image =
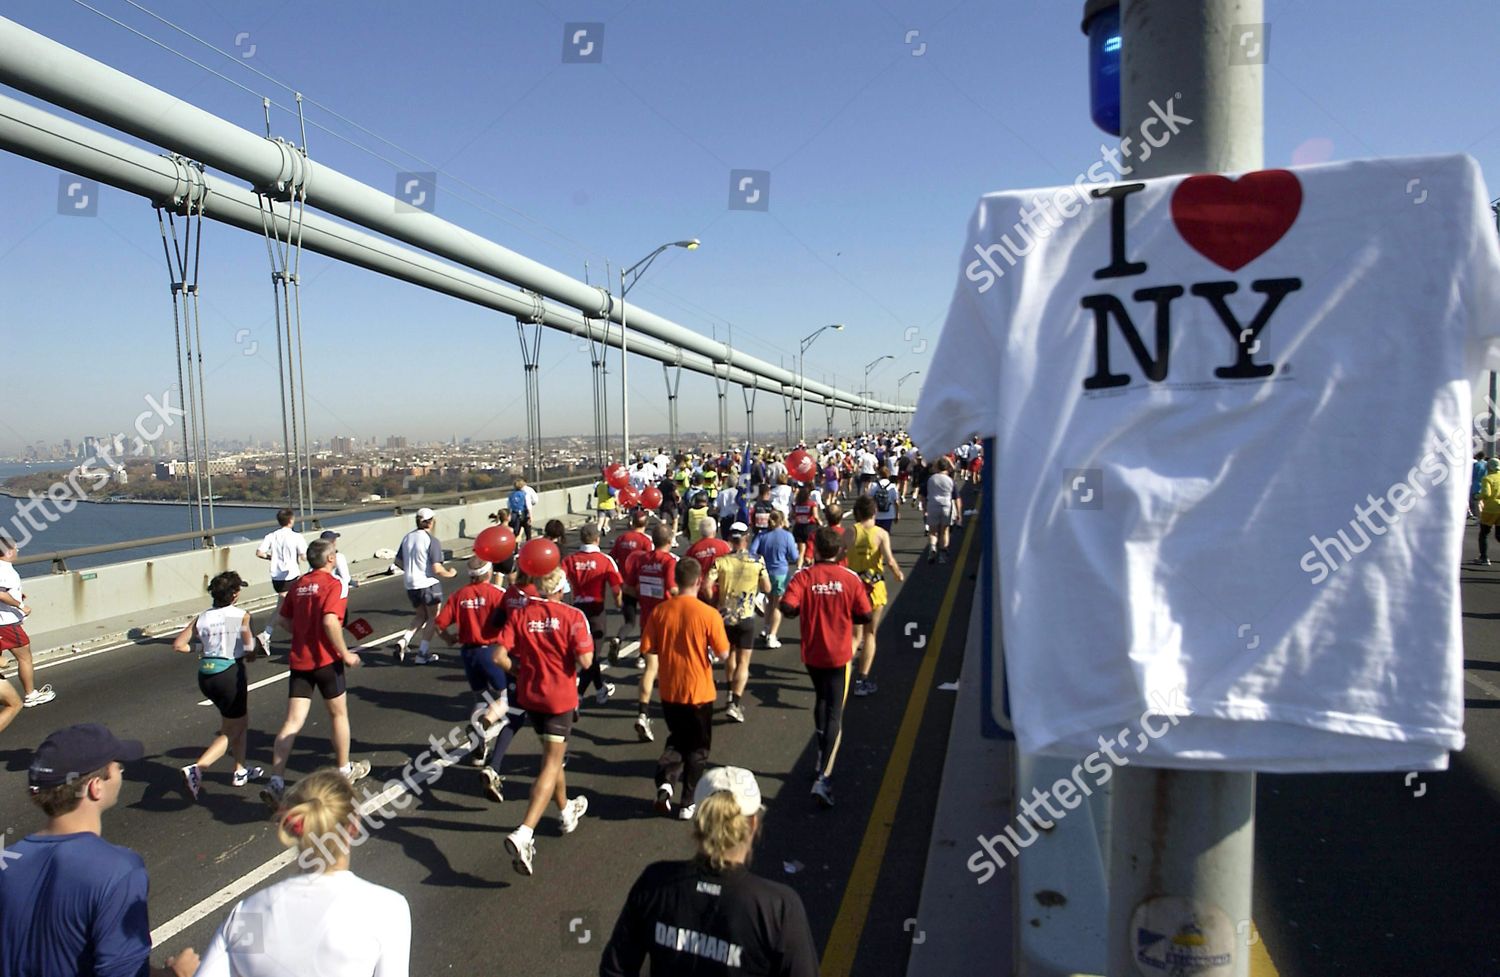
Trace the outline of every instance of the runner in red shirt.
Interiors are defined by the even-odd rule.
[[[654,545],[650,536],[645,533],[648,517],[645,511],[637,509],[630,516],[630,528],[616,539],[610,552],[611,558],[622,572],[627,565],[630,557],[637,552],[650,552]],[[618,661],[621,644],[628,628],[636,624],[638,616],[638,603],[635,595],[626,592],[620,603],[622,622],[618,635],[611,639],[610,660],[612,664]],[[637,667],[644,667],[644,656],[637,656]]]
[[[503,615],[502,602],[505,594],[494,584],[495,574],[493,565],[477,555],[468,561],[469,583],[451,595],[434,620],[437,632],[449,646],[454,643],[453,626],[457,626],[462,662],[475,702],[470,721],[473,727],[470,735],[469,760],[473,766],[481,768],[486,794],[497,803],[503,801],[503,782],[498,769],[519,722],[506,723],[495,734],[490,732],[507,718],[509,678],[492,659]],[[492,738],[499,738],[494,758],[486,765],[487,747]]]
[[[605,637],[606,589],[611,594],[616,605],[620,605],[623,578],[614,560],[599,550],[600,533],[597,524],[587,523],[579,529],[580,550],[564,558],[561,565],[572,592],[572,602],[588,619],[591,635],[596,644]],[[597,660],[580,674],[578,690],[581,698],[592,683],[596,689],[595,703],[603,706],[616,690],[614,684],[603,680],[601,663]]]
[[[346,607],[341,583],[332,573],[335,551],[333,542],[319,539],[308,546],[307,557],[311,571],[297,580],[282,601],[280,615],[291,631],[289,698],[286,720],[274,740],[272,775],[261,796],[268,806],[279,808],[285,790],[284,771],[296,737],[306,722],[314,687],[318,689],[328,710],[336,764],[352,783],[368,775],[371,766],[366,760],[350,764],[350,732],[344,670],[361,664],[360,656],[348,650],[344,642],[342,621]]]
[[[703,537],[686,550],[685,558],[690,558],[699,563],[702,571],[699,597],[706,603],[716,607],[715,590],[709,580],[709,574],[718,558],[729,554],[734,549],[728,541],[717,537],[717,524],[712,518],[705,518],[700,527]]]
[[[649,552],[637,552],[631,556],[624,569],[624,585],[626,593],[635,595],[641,609],[642,634],[653,610],[671,596],[676,596],[675,569],[677,558],[670,552],[674,535],[673,528],[665,523],[657,523],[652,529],[652,539],[655,549]],[[649,716],[649,705],[656,678],[657,662],[648,656],[640,655],[645,662],[638,698],[638,715],[634,726],[642,742],[654,741],[654,733]]]
[[[587,620],[580,610],[556,600],[565,578],[561,567],[534,582],[541,597],[527,599],[523,606],[509,613],[498,637],[494,661],[515,678],[517,703],[526,711],[544,746],[542,771],[532,786],[526,815],[521,825],[506,837],[506,847],[513,858],[513,866],[519,874],[532,875],[535,853],[534,830],[551,799],[559,808],[562,834],[572,834],[589,805],[583,794],[568,801],[563,761],[574,712],[578,706],[577,669],[589,667],[593,659],[593,645]]]
[[[813,683],[815,693],[814,720],[818,749],[817,778],[811,791],[823,807],[833,806],[831,779],[841,739],[842,713],[848,694],[853,653],[853,624],[869,624],[874,613],[863,583],[857,575],[836,563],[844,544],[832,527],[823,527],[813,536],[817,563],[793,576],[780,603],[785,616],[800,619],[801,657]]]

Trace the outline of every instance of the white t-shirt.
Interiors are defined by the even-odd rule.
[[[409,902],[397,892],[362,879],[348,871],[300,874],[250,895],[233,908],[202,955],[197,977],[284,977],[288,974],[409,977],[411,922]]]
[[[1009,697],[1020,749],[1083,756],[1129,729],[1127,757],[1143,765],[1279,771],[1440,769],[1462,744],[1462,648],[1458,583],[1472,427],[1470,380],[1500,364],[1500,247],[1478,165],[1465,156],[1339,163],[1257,174],[1234,184],[1218,176],[1176,177],[1120,186],[1126,196],[1083,203],[1054,191],[1005,192],[980,199],[949,316],[924,387],[911,434],[930,457],[976,432],[995,437],[996,530]],[[1017,223],[1036,198],[1055,200],[1067,219],[1036,240]],[[1181,718],[1157,739],[1133,732],[1151,708]],[[1123,243],[1112,237],[1113,206],[1124,206]]]
[[[867,450],[862,450],[858,457],[861,475],[875,475],[878,462],[877,456]]]
[[[352,577],[348,563],[344,555],[340,552],[335,553],[335,563],[332,574],[341,584],[341,598],[347,599],[351,585]]]
[[[293,579],[299,576],[301,572],[299,561],[305,559],[308,544],[301,534],[289,526],[279,528],[265,537],[257,552],[269,555],[271,564],[271,579],[277,581]]]
[[[0,560],[0,589],[16,600],[23,601],[23,590],[18,571],[11,561]],[[24,616],[19,608],[8,604],[0,604],[0,627],[24,622]]]
[[[770,498],[772,507],[786,515],[790,515],[791,506],[794,493],[790,485],[778,485],[771,487]]]
[[[439,579],[431,573],[432,566],[442,562],[443,552],[439,540],[425,529],[414,529],[404,536],[397,551],[396,562],[403,569],[405,577],[405,589],[410,590],[422,590],[440,583]]]
[[[202,645],[201,657],[207,659],[237,660],[243,657],[246,651],[240,638],[245,625],[246,611],[236,606],[230,605],[223,607],[215,607],[201,612],[196,621],[196,633]]]

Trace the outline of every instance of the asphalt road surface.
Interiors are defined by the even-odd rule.
[[[951,619],[966,622],[978,549],[970,546],[968,566],[919,562],[920,524],[909,507],[896,533],[896,557],[912,574],[905,585],[891,583],[893,599],[879,638],[876,696],[849,700],[833,810],[819,811],[808,793],[813,759],[810,685],[800,663],[795,621],[782,624],[782,648],[758,651],[753,661],[745,725],[716,721],[711,763],[744,765],[757,773],[770,811],[753,868],[793,886],[803,897],[821,953],[839,920],[839,959],[825,961],[825,974],[900,975],[912,937],[903,923],[915,914],[952,709],[952,695],[934,687],[958,675],[964,626],[951,627],[944,648],[926,642],[951,581]],[[657,743],[640,744],[633,729],[638,671],[628,662],[607,672],[619,689],[609,705],[587,706],[570,742],[569,789],[589,796],[589,813],[575,834],[563,838],[552,810],[538,828],[536,876],[524,879],[512,870],[502,839],[519,821],[540,759],[536,737],[522,730],[506,760],[506,803],[486,800],[477,771],[457,763],[353,854],[353,871],[406,896],[413,918],[412,973],[560,977],[597,973],[599,954],[632,882],[647,862],[690,855],[690,827],[652,813],[654,765],[666,732],[657,709]],[[25,773],[31,750],[51,729],[82,721],[104,722],[119,735],[144,740],[147,758],[129,767],[120,805],[105,816],[105,837],[140,852],[151,874],[150,914],[160,959],[184,946],[205,947],[235,899],[291,872],[258,795],[259,783],[239,790],[229,784],[230,759],[208,772],[198,803],[187,797],[180,773],[217,729],[217,711],[200,703],[194,660],[158,638],[41,672],[59,691],[54,703],[25,711],[0,742],[0,822],[10,840],[36,829],[43,820],[26,798]],[[468,719],[472,700],[456,656],[439,643],[437,664],[397,666],[385,646],[348,674],[354,757],[372,762],[371,794],[395,778],[415,755]],[[285,711],[284,645],[273,658],[251,664],[251,682],[269,681],[251,692],[250,757],[269,767],[271,740]],[[410,615],[399,577],[369,582],[351,593],[349,619],[367,618],[376,638],[398,632]],[[928,696],[908,763],[885,788],[876,838],[890,843],[863,846],[902,720],[915,698]],[[289,780],[330,763],[327,716],[316,702],[288,765]],[[929,683],[912,687],[925,658]]]

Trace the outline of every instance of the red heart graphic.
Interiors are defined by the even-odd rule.
[[[1298,178],[1291,171],[1276,169],[1248,173],[1235,180],[1216,174],[1195,175],[1182,181],[1174,192],[1171,203],[1172,218],[1181,235],[1190,246],[1216,264],[1232,272],[1238,270],[1271,248],[1291,228],[1299,213],[1303,194]]]

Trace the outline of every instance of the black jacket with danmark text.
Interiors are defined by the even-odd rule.
[[[804,906],[796,892],[787,886],[758,877],[741,866],[716,872],[700,859],[683,862],[658,862],[647,866],[632,888],[601,960],[600,977],[639,977],[644,959],[650,957],[652,977],[816,977],[819,964]]]

